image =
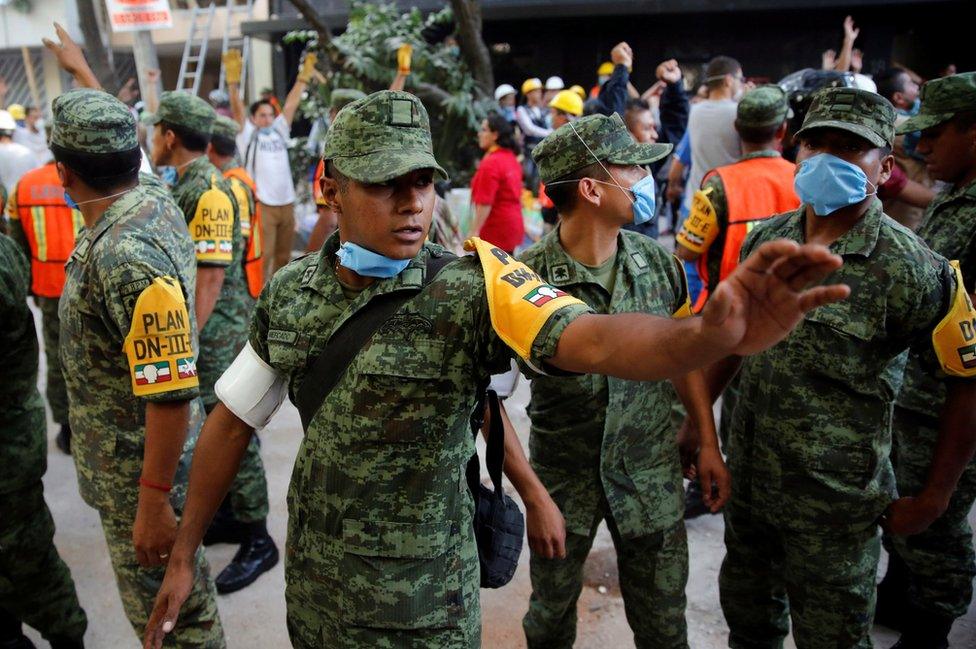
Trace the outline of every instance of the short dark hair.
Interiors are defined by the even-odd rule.
[[[176,134],[184,148],[192,152],[204,152],[211,139],[211,135],[202,133],[185,127],[180,125],[176,125],[165,121],[161,121],[160,125],[163,131],[169,130]]]
[[[897,92],[904,92],[908,74],[905,69],[897,66],[893,66],[883,71],[874,77],[878,94],[884,97],[890,101],[893,101],[893,95]]]
[[[545,186],[546,194],[560,214],[565,214],[576,208],[578,181],[584,178],[590,178],[606,180],[609,176],[600,163],[592,163],[556,180],[550,185]]]
[[[627,101],[625,107],[625,112],[632,112],[630,111],[638,112],[647,110],[651,110],[650,104],[646,101],[640,98],[632,98]]]
[[[742,70],[740,63],[735,59],[728,56],[721,55],[715,57],[707,63],[705,70],[705,78],[704,82],[710,90],[720,88],[723,84],[725,75],[734,75]]]
[[[212,135],[210,142],[217,154],[223,157],[229,157],[235,155],[237,148],[235,139],[219,135]]]
[[[768,142],[773,139],[782,122],[767,126],[756,127],[754,126],[741,126],[737,119],[735,123],[735,128],[742,141],[752,144],[762,144]]]
[[[326,160],[324,168],[324,175],[336,181],[341,191],[345,191],[348,186],[349,178],[335,167],[333,160]]]
[[[518,155],[520,151],[519,145],[516,139],[514,127],[505,117],[495,111],[489,113],[486,119],[489,130],[497,134],[497,146],[508,149]]]
[[[249,110],[251,116],[253,117],[261,106],[264,105],[270,106],[274,111],[274,106],[270,100],[262,98],[255,101],[250,105]]]
[[[52,143],[50,147],[56,161],[68,168],[93,190],[101,192],[107,192],[137,181],[141,162],[141,149],[137,146],[127,151],[108,153],[88,153],[73,151]]]

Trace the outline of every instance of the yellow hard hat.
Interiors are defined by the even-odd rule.
[[[22,105],[18,104],[11,104],[7,109],[11,116],[15,120],[22,120],[26,119],[26,113],[25,109]]]
[[[534,90],[540,89],[544,86],[539,78],[529,78],[524,81],[521,87],[521,91],[523,95],[527,95],[530,92]]]
[[[582,86],[578,85],[572,85],[568,90],[575,93],[579,96],[581,100],[585,101],[586,97],[586,91]]]
[[[611,62],[603,62],[599,67],[597,73],[598,76],[610,76],[613,72],[614,68],[614,64]]]
[[[583,111],[583,101],[577,93],[571,90],[564,90],[557,93],[548,104],[551,107],[574,116],[581,116]]]

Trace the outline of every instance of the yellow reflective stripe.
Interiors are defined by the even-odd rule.
[[[84,225],[83,214],[79,211],[81,210],[73,209],[71,211],[74,235],[77,237],[77,235]]]
[[[31,214],[34,230],[36,247],[35,256],[40,261],[47,261],[48,256],[47,251],[46,223],[45,218],[45,211],[43,207],[36,206],[31,208]]]

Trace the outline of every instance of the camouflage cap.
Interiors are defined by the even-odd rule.
[[[218,115],[213,123],[212,132],[212,136],[218,136],[230,139],[235,139],[241,130],[241,126],[236,120],[222,115]]]
[[[434,158],[428,115],[423,105],[417,97],[407,92],[384,90],[371,94],[348,105],[338,113],[325,138],[323,156],[324,160],[331,160],[339,172],[357,181],[367,183],[382,183],[418,169],[431,168],[446,180],[447,174]]]
[[[141,118],[142,123],[151,126],[163,122],[176,126],[180,126],[195,132],[210,135],[217,115],[215,110],[208,102],[197,96],[184,91],[169,91],[162,93],[156,113],[145,112]]]
[[[330,109],[337,111],[349,104],[353,102],[366,97],[365,93],[359,90],[353,89],[338,88],[332,91],[330,99]]]
[[[894,125],[895,115],[894,108],[888,100],[874,92],[853,88],[838,87],[821,89],[814,94],[801,129],[795,134],[800,137],[804,132],[817,128],[834,128],[847,131],[867,140],[877,147],[892,146],[894,138]]]
[[[73,151],[84,153],[115,153],[132,150],[138,146],[135,119],[126,105],[113,96],[101,90],[87,89],[75,89],[56,97],[52,103],[52,119],[51,144]]]
[[[532,156],[536,163],[543,183],[552,182],[598,161],[612,164],[633,165],[643,165],[652,163],[666,156],[672,149],[672,144],[640,144],[635,141],[618,114],[609,117],[602,115],[590,115],[564,125],[543,139],[533,150]]]
[[[745,94],[740,101],[737,108],[737,124],[744,127],[758,128],[782,124],[790,115],[790,110],[787,94],[780,86],[773,84],[767,84],[759,86]]]
[[[976,111],[976,72],[967,72],[928,81],[922,86],[920,94],[921,104],[919,112],[898,126],[897,135],[928,129],[953,118],[957,113],[967,111]]]

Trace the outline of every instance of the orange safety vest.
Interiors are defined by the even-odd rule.
[[[17,217],[20,221],[31,250],[32,293],[37,296],[52,298],[60,297],[65,281],[65,265],[74,247],[76,235],[84,223],[81,212],[68,207],[64,198],[64,190],[58,176],[55,164],[52,162],[24,174],[17,184],[14,197]]]
[[[741,247],[756,223],[778,214],[795,209],[801,204],[794,190],[794,164],[777,156],[752,158],[714,169],[705,176],[703,183],[714,173],[720,177],[724,186],[727,205],[727,220],[724,245],[722,250],[718,282],[723,280],[738,266]],[[695,312],[700,312],[708,298],[708,262],[709,250],[696,261],[703,287],[694,308]]]
[[[262,238],[262,229],[259,204],[254,200],[255,208],[250,220],[250,235],[247,242],[243,263],[249,294],[254,298],[258,298],[263,287]],[[228,179],[234,178],[242,182],[250,189],[252,196],[256,196],[256,184],[243,167],[235,167],[224,172],[224,177]]]

